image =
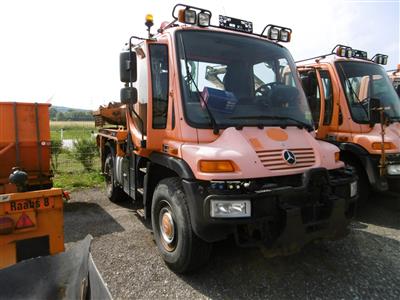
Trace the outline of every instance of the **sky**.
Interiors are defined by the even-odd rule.
[[[119,92],[122,85],[119,81],[119,53],[131,35],[146,36],[144,20],[146,14],[151,13],[154,17],[153,33],[163,21],[172,21],[172,7],[179,2],[167,0],[147,0],[137,1],[116,0],[112,1],[72,0],[67,1],[55,0],[0,0],[0,101],[49,102],[54,105],[90,109],[96,109],[99,105],[114,101],[119,101]],[[179,0],[186,4],[209,9],[213,14],[211,22],[216,25],[220,14],[253,22],[254,32],[260,33],[266,24],[275,24],[292,28],[292,41],[285,45],[291,52],[295,60],[329,53],[336,44],[348,45],[356,49],[367,50],[370,57],[377,52],[389,55],[387,70],[395,69],[400,60],[400,0],[281,0],[277,1],[265,0],[260,1],[208,0],[197,1]]]

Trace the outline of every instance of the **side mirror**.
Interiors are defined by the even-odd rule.
[[[369,103],[369,107],[370,123],[373,124],[377,124],[381,122],[380,112],[381,108],[381,103],[379,99],[375,98],[370,98]]]
[[[137,89],[133,87],[125,87],[120,90],[120,95],[121,103],[126,104],[132,104],[132,105],[137,103]]]
[[[136,53],[134,52],[122,52],[119,59],[120,65],[120,78],[121,82],[127,83],[132,82],[136,82],[137,78],[137,60]]]

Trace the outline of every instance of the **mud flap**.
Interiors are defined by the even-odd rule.
[[[347,227],[350,222],[350,220],[345,217],[345,199],[341,198],[337,198],[334,202],[331,215],[328,219],[312,224],[303,224],[301,213],[301,209],[296,207],[286,209],[286,226],[279,238],[270,246],[266,247],[262,247],[262,251],[265,256],[271,257],[279,255],[289,255],[299,251],[304,245],[314,240],[323,239],[330,240],[334,240],[347,235],[349,231]]]
[[[40,257],[24,261],[4,269],[0,270],[0,299],[112,299],[111,295],[108,290],[92,259],[90,252],[90,247],[92,236],[89,235],[65,252],[57,255],[51,256]]]

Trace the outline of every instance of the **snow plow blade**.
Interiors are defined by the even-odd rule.
[[[92,236],[88,234],[84,239],[78,242],[72,247],[63,253],[52,256],[39,257],[24,261],[4,269],[0,270],[0,288],[1,292],[0,299],[112,299],[111,295],[96,267],[93,261],[90,251],[90,247]]]

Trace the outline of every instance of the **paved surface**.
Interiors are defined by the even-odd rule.
[[[183,299],[257,299],[261,298],[276,299],[333,299],[400,299],[400,204],[394,199],[375,196],[373,202],[366,205],[352,225],[350,235],[342,240],[334,242],[326,242],[309,245],[299,253],[291,256],[270,258],[264,257],[262,249],[247,249],[237,248],[232,241],[228,240],[215,245],[209,264],[195,274],[182,276],[169,271],[158,254],[150,229],[146,228],[130,203],[116,205],[108,201],[103,191],[98,189],[92,190],[88,189],[73,193],[71,201],[65,207],[65,238],[68,247],[89,233],[93,235],[92,252],[96,264],[115,299],[162,299],[166,298]]]

